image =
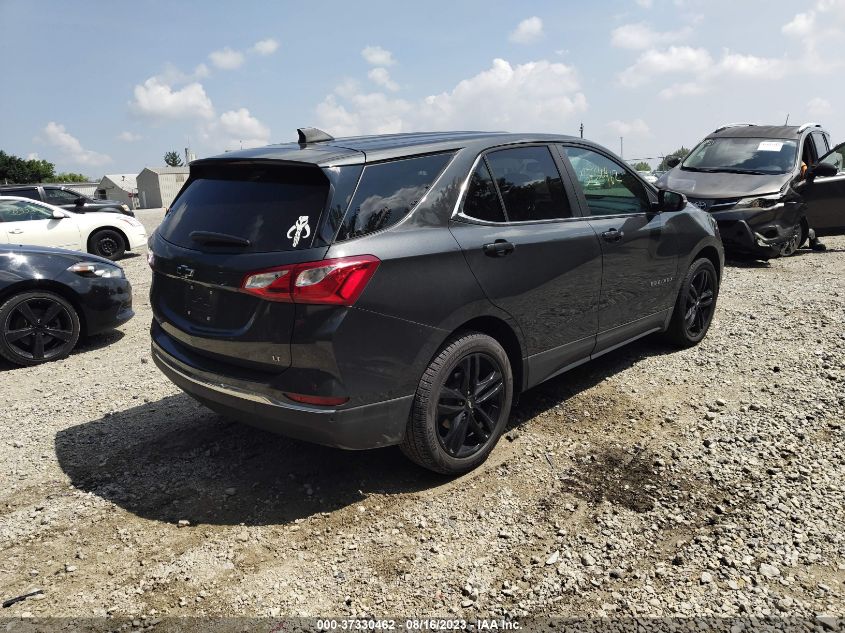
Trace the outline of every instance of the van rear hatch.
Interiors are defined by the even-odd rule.
[[[284,265],[321,260],[327,251],[361,171],[361,165],[325,169],[315,165],[274,161],[228,161],[216,159],[191,165],[191,176],[152,238],[153,281],[151,289],[151,302],[156,320],[164,331],[193,352],[247,368],[279,373],[290,365],[290,342],[295,320],[295,304],[263,299],[240,289],[245,278],[255,272]]]

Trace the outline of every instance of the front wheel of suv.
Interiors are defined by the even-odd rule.
[[[486,459],[496,444],[508,420],[513,396],[513,373],[507,354],[496,340],[482,333],[468,332],[451,339],[431,362],[423,375],[417,390],[404,439],[400,447],[404,454],[419,465],[436,472],[451,475],[458,475],[474,469]]]
[[[690,347],[699,343],[705,336],[710,326],[715,310],[719,287],[719,280],[713,263],[704,257],[693,262],[683,280],[666,335],[674,343],[683,347]]]

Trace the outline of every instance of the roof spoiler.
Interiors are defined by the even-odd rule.
[[[298,138],[298,144],[306,144],[334,140],[334,137],[323,131],[317,128],[311,127],[297,128]]]
[[[802,124],[797,131],[799,134],[806,130],[806,129],[814,127],[822,127],[821,124],[813,122],[810,122]]]
[[[730,123],[722,126],[714,130],[713,134],[718,133],[726,129],[736,127],[749,127],[755,125],[751,123]]]

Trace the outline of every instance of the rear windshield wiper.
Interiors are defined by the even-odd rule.
[[[228,245],[235,246],[248,247],[252,244],[248,239],[241,237],[223,233],[203,231],[193,231],[188,235],[193,241],[208,245]]]

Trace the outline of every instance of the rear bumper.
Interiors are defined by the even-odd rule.
[[[202,404],[218,413],[252,426],[298,439],[339,448],[354,450],[374,448],[398,444],[404,435],[413,395],[351,408],[311,407],[288,401],[282,393],[270,394],[266,385],[203,371],[177,358],[153,340],[152,354],[155,364],[171,381]]]

